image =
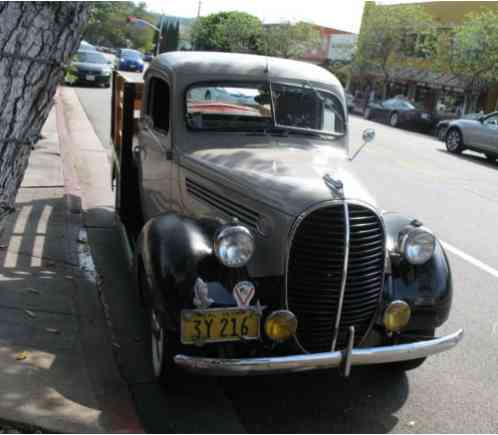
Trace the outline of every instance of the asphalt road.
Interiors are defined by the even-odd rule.
[[[145,427],[150,431],[181,432],[351,432],[443,432],[447,433],[494,432],[498,429],[498,278],[497,222],[498,218],[498,164],[489,164],[483,156],[467,152],[460,156],[448,155],[443,144],[430,137],[381,125],[354,116],[350,119],[352,144],[359,144],[363,128],[374,127],[377,134],[375,142],[367,147],[352,164],[376,198],[380,207],[416,217],[433,230],[445,244],[452,266],[455,295],[450,320],[437,332],[443,334],[464,327],[466,334],[463,342],[450,352],[432,357],[420,368],[404,375],[377,368],[353,368],[350,380],[341,379],[335,371],[319,373],[238,379],[188,377],[180,389],[167,391],[153,384],[143,372],[137,347],[130,345],[129,351],[137,362],[135,367],[123,366],[132,386]],[[106,238],[97,232],[93,237],[98,266],[109,279],[120,304],[117,314],[127,319],[121,330],[122,336],[139,333],[141,319],[132,298],[126,296],[132,290],[124,272],[125,266],[117,234]],[[99,137],[107,144],[109,135],[109,89],[78,88],[77,93]],[[131,323],[136,330],[127,331]]]

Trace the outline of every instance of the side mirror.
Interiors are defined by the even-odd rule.
[[[364,144],[365,144],[372,142],[375,138],[375,134],[376,136],[375,130],[371,128],[368,128],[363,131],[362,137]]]
[[[367,144],[373,141],[375,137],[375,130],[371,128],[369,128],[364,130],[362,135],[363,143],[355,153],[355,154],[348,159],[351,161],[353,161]]]

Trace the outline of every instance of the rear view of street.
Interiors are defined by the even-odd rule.
[[[334,369],[329,372],[249,378],[209,378],[186,376],[181,389],[167,390],[152,383],[146,373],[146,366],[140,357],[140,343],[132,342],[135,335],[140,335],[141,313],[134,299],[134,289],[125,275],[126,261],[118,233],[104,238],[95,233],[90,241],[98,269],[102,271],[110,308],[117,318],[121,344],[123,372],[133,391],[137,408],[147,430],[174,432],[388,432],[493,432],[498,424],[496,396],[498,392],[496,365],[498,352],[496,307],[498,303],[496,266],[498,259],[493,236],[498,207],[496,186],[498,182],[498,165],[487,162],[482,156],[468,152],[459,157],[447,153],[444,144],[429,136],[372,123],[353,115],[350,122],[352,148],[360,144],[362,131],[368,127],[376,129],[376,138],[352,164],[376,197],[380,208],[397,211],[416,217],[433,230],[446,245],[452,268],[455,293],[450,321],[438,332],[442,335],[463,327],[466,335],[463,342],[450,352],[434,356],[419,369],[403,374],[379,368],[353,368],[351,379],[343,380]],[[101,108],[110,106],[108,89],[74,88],[93,128],[106,148],[109,144],[109,120]],[[191,418],[191,409],[196,409],[196,419]],[[114,303],[119,295],[120,303]]]

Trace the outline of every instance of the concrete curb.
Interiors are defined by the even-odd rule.
[[[92,292],[92,301],[88,302],[89,294],[79,295],[78,304],[83,312],[87,311],[94,317],[98,328],[85,328],[82,324],[81,338],[85,354],[90,357],[85,362],[89,376],[93,383],[98,404],[103,416],[105,431],[112,433],[143,433],[144,429],[136,413],[129,389],[119,373],[112,350],[112,342],[105,318],[104,311],[99,299],[97,286],[94,281],[95,287]],[[66,206],[66,256],[70,264],[80,265],[78,237],[83,226],[83,197],[76,169],[78,164],[77,157],[73,151],[77,149],[78,145],[68,128],[64,111],[64,88],[59,88],[56,97],[56,120],[62,158],[64,181],[64,194]],[[92,128],[88,119],[83,119],[82,124]],[[102,328],[106,329],[106,334],[101,333]]]

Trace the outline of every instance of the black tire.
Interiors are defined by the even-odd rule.
[[[394,128],[398,127],[399,123],[399,115],[397,112],[393,112],[390,116],[389,118],[389,122],[390,126]]]
[[[146,339],[148,344],[147,349],[147,358],[151,368],[151,372],[155,380],[163,385],[172,385],[178,377],[177,372],[178,372],[173,359],[178,350],[179,346],[173,334],[165,328],[164,313],[151,303],[152,298],[146,296],[147,305],[146,306]],[[149,292],[147,281],[143,273],[141,275],[141,290],[144,294]]]
[[[370,120],[371,118],[371,109],[367,107],[366,109],[365,107],[364,113],[364,117],[366,120]]]
[[[386,365],[391,370],[404,371],[408,371],[413,370],[419,367],[425,362],[427,358],[419,358],[419,359],[397,362],[398,363],[393,363]]]
[[[460,154],[463,150],[463,138],[461,132],[456,128],[451,128],[447,133],[445,139],[446,147],[449,153]]]
[[[437,131],[436,133],[436,137],[442,142],[446,141],[445,140],[445,134],[444,127],[440,127]]]

